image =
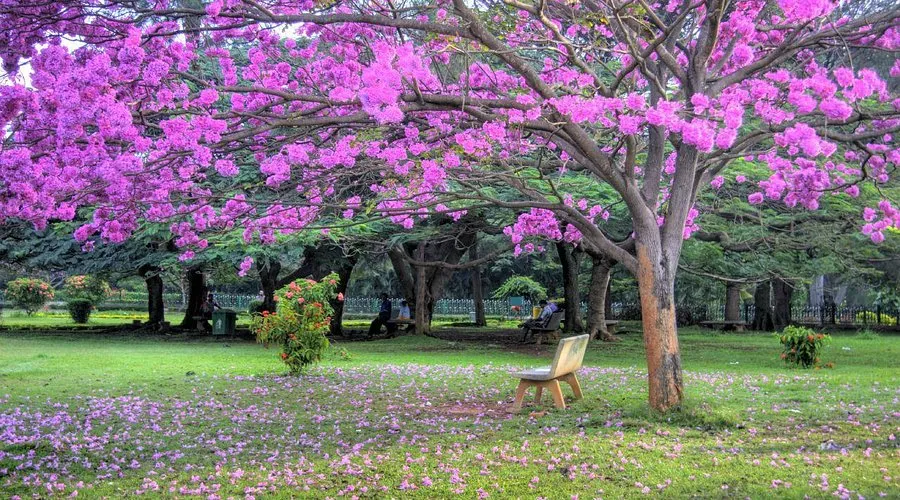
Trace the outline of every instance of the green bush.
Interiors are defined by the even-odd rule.
[[[806,327],[787,326],[779,336],[783,349],[781,356],[785,363],[791,365],[798,365],[804,368],[809,368],[817,365],[820,361],[819,356],[821,350],[830,337],[825,334],[816,333]]]
[[[877,324],[889,326],[897,326],[897,318],[884,313],[880,314],[880,321],[877,313],[872,311],[864,311],[856,314],[856,323]]]
[[[65,281],[64,290],[69,299],[81,299],[88,300],[92,305],[96,305],[107,299],[111,291],[109,284],[105,281],[94,276],[88,275],[69,276]]]
[[[266,311],[253,317],[251,327],[259,343],[280,345],[282,349],[281,358],[292,374],[300,373],[308,366],[320,360],[330,345],[325,335],[328,330],[333,312],[329,301],[337,297],[340,301],[341,296],[335,293],[337,282],[337,274],[331,274],[318,282],[304,279],[293,282],[277,292],[277,311],[273,313]]]
[[[253,314],[262,313],[263,301],[257,300],[251,300],[248,306],[248,313]]]
[[[29,316],[40,309],[54,297],[54,290],[50,284],[40,279],[24,278],[19,278],[8,283],[5,296],[9,300],[17,307],[25,310]]]
[[[76,298],[68,301],[67,306],[68,311],[73,321],[77,324],[86,324],[88,321],[94,306],[90,300],[82,298]]]

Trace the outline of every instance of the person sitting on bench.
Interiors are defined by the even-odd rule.
[[[215,301],[213,293],[209,293],[206,298],[201,304],[200,309],[200,319],[198,322],[198,330],[205,332],[211,330],[209,321],[211,320],[214,310],[221,309],[220,305]]]
[[[391,327],[388,323],[391,317],[391,313],[392,307],[391,302],[388,297],[387,293],[381,293],[381,303],[378,315],[371,323],[368,333],[368,337],[372,337],[377,334],[379,334],[383,325],[386,325],[388,329],[388,333],[391,333]]]
[[[401,300],[401,302],[397,319],[402,320],[407,320],[412,319],[410,309],[406,300]]]
[[[542,300],[538,303],[541,308],[541,312],[537,318],[527,320],[520,326],[527,330],[531,328],[538,327],[545,325],[555,311],[555,305],[553,305],[546,300]]]

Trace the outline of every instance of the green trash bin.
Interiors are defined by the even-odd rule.
[[[230,310],[220,309],[212,313],[212,335],[234,335],[235,331],[236,317],[237,315],[235,311]]]

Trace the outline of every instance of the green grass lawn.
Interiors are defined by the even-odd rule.
[[[687,329],[681,332],[686,395],[685,409],[666,415],[652,414],[646,406],[646,374],[641,338],[632,332],[619,343],[591,345],[580,376],[586,397],[563,411],[553,409],[549,399],[516,415],[507,413],[516,383],[508,370],[547,362],[553,349],[446,341],[416,337],[336,344],[322,363],[301,377],[286,376],[275,350],[244,341],[167,339],[92,335],[0,334],[0,496],[57,496],[118,497],[140,493],[155,496],[322,498],[442,498],[457,494],[467,498],[610,498],[656,496],[827,498],[834,496],[900,497],[900,364],[900,336],[836,335],[822,358],[836,367],[828,370],[786,369],[778,358],[780,347],[771,335],[717,333]]]

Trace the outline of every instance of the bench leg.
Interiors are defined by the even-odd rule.
[[[543,391],[543,386],[541,385],[537,385],[536,387],[535,402],[536,406],[541,404],[542,395]]]
[[[547,382],[547,386],[550,391],[554,401],[555,407],[561,409],[565,409],[566,405],[564,400],[558,380],[554,379]]]
[[[521,410],[525,394],[528,388],[531,384],[527,381],[523,379],[519,383],[516,390],[516,394],[514,402],[512,409],[513,412],[518,412]]]
[[[568,383],[571,387],[573,391],[574,395],[576,399],[582,399],[583,395],[581,389],[580,384],[575,373],[571,373],[565,376],[564,381]]]

